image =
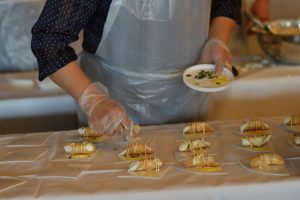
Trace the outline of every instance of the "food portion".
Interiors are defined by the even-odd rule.
[[[192,151],[202,149],[208,148],[210,145],[210,143],[205,141],[203,140],[205,139],[197,139],[193,140],[187,140],[180,144],[179,147],[179,151],[181,152]]]
[[[64,145],[65,152],[69,155],[69,158],[87,158],[91,156],[92,154],[96,152],[96,147],[94,144],[87,142],[80,142],[78,143],[68,143]]]
[[[125,150],[124,150],[118,155],[127,158],[136,158],[150,156],[154,153],[154,150],[152,148],[145,144],[139,143],[131,143],[133,144],[128,144]]]
[[[192,74],[186,74],[186,78],[190,79],[190,81],[189,82],[194,85],[201,87],[213,88],[214,87],[220,87],[225,85],[229,83],[230,81],[230,80],[227,76],[223,75],[217,75],[214,71],[210,70],[201,70],[196,73]]]
[[[271,135],[260,135],[258,136],[248,136],[241,138],[242,145],[244,146],[253,148],[254,147],[261,147],[267,143],[271,138]]]
[[[243,133],[263,133],[269,131],[270,129],[269,125],[259,119],[248,119],[250,120],[246,120],[240,127],[240,132]]]
[[[297,114],[294,114],[285,119],[283,123],[285,124],[283,125],[287,125],[292,127],[293,126],[300,125],[300,115],[299,113],[295,113]]]
[[[262,169],[270,166],[277,165],[284,165],[284,159],[280,155],[273,153],[265,153],[267,154],[262,154],[255,157],[251,160],[250,165],[251,168],[257,168]]]
[[[88,127],[82,127],[78,129],[78,133],[82,139],[83,138],[85,141],[92,142],[96,142],[100,140],[103,136],[102,134],[98,133],[94,130]]]
[[[193,134],[209,134],[213,132],[213,130],[208,123],[204,122],[190,122],[192,123],[188,123],[188,125],[183,129],[183,133],[186,135]]]
[[[298,135],[294,135],[293,137],[293,141],[295,145],[299,145],[300,147],[300,136]]]
[[[150,158],[137,161],[135,161],[129,164],[129,167],[128,171],[130,172],[141,171],[159,171],[160,169],[163,165],[162,161],[159,158],[155,157],[154,158]]]
[[[194,155],[191,159],[186,162],[186,167],[193,167],[210,168],[214,168],[219,167],[220,164],[217,162],[215,160],[212,156],[202,153],[200,154]]]

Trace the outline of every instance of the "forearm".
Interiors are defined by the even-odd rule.
[[[81,69],[77,63],[73,61],[57,71],[48,77],[53,81],[59,86],[72,96],[75,100],[78,100],[85,89],[91,82],[89,79]]]
[[[229,18],[225,17],[216,17],[211,21],[209,35],[209,39],[215,38],[220,40],[226,44],[228,44],[229,41],[231,37],[231,35],[236,26],[236,22],[233,20]]]

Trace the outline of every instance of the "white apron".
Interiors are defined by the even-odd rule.
[[[111,97],[125,107],[126,111],[133,121],[142,125],[182,122],[203,119],[207,111],[208,99],[207,94],[194,91],[185,86],[182,80],[182,72],[188,67],[197,63],[201,49],[208,36],[211,0],[113,0],[107,17],[101,42],[95,55],[83,52],[80,56],[80,66],[93,81],[103,83],[107,88]]]

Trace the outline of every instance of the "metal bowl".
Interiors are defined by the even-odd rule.
[[[254,27],[253,30],[256,34],[259,42],[259,44],[263,51],[273,59],[278,62],[289,64],[300,64],[300,19],[292,20],[279,20],[270,22],[266,24],[269,30],[263,29],[258,27]]]

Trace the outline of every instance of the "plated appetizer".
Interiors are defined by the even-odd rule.
[[[193,157],[185,162],[185,167],[188,168],[195,168],[199,170],[199,171],[206,172],[213,172],[222,170],[222,168],[218,162],[211,156],[203,153],[195,155]]]
[[[283,122],[284,127],[289,131],[295,132],[296,133],[300,133],[300,115],[299,113],[295,113],[297,114],[294,114],[286,118]]]
[[[89,142],[97,142],[102,140],[103,138],[103,134],[101,134],[92,129],[88,127],[82,127],[78,129],[78,133],[83,140]]]
[[[154,151],[152,148],[145,144],[139,143],[131,143],[133,144],[128,144],[125,150],[124,150],[118,155],[121,157],[127,160],[138,160],[143,159],[147,157],[153,157]]]
[[[212,133],[213,131],[213,130],[208,123],[204,122],[190,122],[192,123],[188,123],[188,125],[183,129],[183,133],[185,136],[200,135],[208,135]]]
[[[86,158],[91,157],[92,154],[96,152],[96,147],[94,144],[87,142],[80,142],[78,143],[68,143],[64,145],[65,152],[69,155],[69,158]]]
[[[159,158],[155,157],[153,158],[149,158],[141,160],[135,161],[129,164],[129,168],[128,170],[129,172],[146,171],[154,171],[158,172],[163,165],[162,161]]]
[[[271,135],[260,135],[256,136],[246,136],[242,138],[241,139],[242,144],[243,146],[252,148],[255,147],[261,147],[265,145],[271,138]]]
[[[246,120],[240,127],[240,133],[243,134],[270,134],[270,129],[269,125],[262,121],[263,120],[257,119],[248,119],[250,120]]]
[[[202,139],[188,140],[187,140],[183,142],[179,145],[179,151],[182,152],[192,151],[204,149],[208,148],[210,145],[210,143],[205,141],[204,141],[203,137]]]
[[[267,154],[262,154],[255,157],[251,160],[250,165],[251,168],[257,168],[261,169],[269,167],[269,166],[284,165],[285,162],[284,161],[283,157],[280,156],[280,155],[273,153],[265,153]]]
[[[299,113],[295,113],[297,114],[294,114],[286,118],[283,123],[285,125],[293,127],[292,126],[300,125],[300,115]]]

